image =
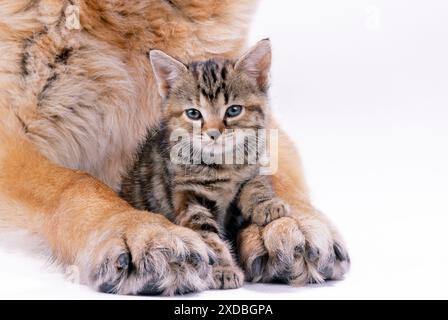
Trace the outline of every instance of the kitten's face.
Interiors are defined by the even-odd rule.
[[[165,55],[156,56],[151,55],[153,65],[161,94],[165,98],[164,109],[165,118],[169,131],[182,130],[188,132],[195,152],[199,149],[204,153],[219,154],[244,150],[245,138],[241,139],[241,135],[256,137],[258,130],[265,128],[268,109],[267,102],[268,77],[270,64],[270,47],[269,42],[265,40],[238,61],[218,60],[211,60],[203,62],[196,62],[186,66]]]

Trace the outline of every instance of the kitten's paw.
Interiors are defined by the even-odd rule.
[[[176,224],[194,230],[198,232],[206,232],[219,233],[220,228],[216,220],[216,219],[210,211],[210,210],[200,205],[190,205],[187,210],[183,211],[176,219]]]
[[[243,285],[244,281],[244,275],[242,271],[239,267],[235,266],[214,266],[213,269],[213,280],[212,289],[232,289],[239,288]]]
[[[252,216],[252,222],[260,226],[264,226],[272,221],[282,217],[288,216],[289,212],[289,207],[287,203],[280,198],[276,197],[276,198],[271,199],[258,204],[254,209]]]
[[[303,285],[307,283],[318,283],[328,280],[337,280],[342,279],[344,274],[348,271],[350,264],[349,256],[342,241],[334,230],[327,224],[315,218],[310,217],[302,219],[288,217],[284,217],[271,222],[263,228],[253,224],[241,231],[238,241],[239,257],[245,271],[246,279],[255,282],[267,282],[278,281],[298,285]]]

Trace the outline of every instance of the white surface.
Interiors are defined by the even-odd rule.
[[[448,2],[444,0],[339,0],[264,1],[254,22],[252,42],[269,36],[274,44],[273,105],[280,120],[299,145],[304,161],[315,204],[330,216],[346,238],[353,261],[352,270],[345,281],[319,286],[292,288],[281,285],[248,285],[236,291],[210,291],[190,296],[186,298],[222,299],[407,298],[448,298],[446,272],[448,268],[448,108]],[[36,258],[9,245],[2,245],[0,252],[0,298],[119,298],[95,293],[84,287],[68,283],[61,274],[47,267],[44,259]]]

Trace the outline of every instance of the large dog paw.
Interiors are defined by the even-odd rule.
[[[238,238],[238,248],[239,258],[248,281],[259,282],[274,282],[278,281],[296,285],[304,285],[308,283],[320,283],[326,280],[337,280],[342,279],[344,274],[348,271],[350,264],[350,258],[341,239],[325,222],[310,216],[302,219],[290,217],[284,217],[273,221],[264,227],[260,227],[254,224],[250,225],[241,231]]]
[[[208,288],[212,278],[210,259],[214,259],[213,254],[197,233],[191,230],[165,222],[157,222],[145,219],[150,214],[139,213],[136,221],[117,234],[115,231],[103,234],[91,240],[96,244],[86,250],[84,258],[80,261],[82,281],[102,292],[109,293],[139,295],[172,295],[204,290]]]

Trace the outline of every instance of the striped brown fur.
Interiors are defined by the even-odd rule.
[[[138,209],[162,213],[173,222],[198,232],[213,251],[217,258],[213,267],[214,288],[236,288],[243,284],[243,274],[232,257],[231,249],[225,237],[226,222],[234,220],[229,216],[238,214],[237,210],[231,210],[233,202],[248,223],[254,223],[263,226],[275,219],[288,215],[288,206],[274,194],[269,177],[258,175],[259,163],[249,163],[246,157],[244,164],[191,163],[174,163],[170,156],[177,141],[171,141],[170,137],[175,129],[184,129],[192,134],[194,124],[200,125],[200,136],[202,144],[219,144],[224,140],[226,129],[265,129],[266,125],[268,77],[271,53],[269,40],[264,40],[257,44],[241,61],[221,60],[216,59],[191,63],[186,66],[170,57],[159,52],[151,54],[155,75],[158,80],[164,102],[164,116],[160,126],[150,133],[142,147],[135,165],[122,185],[121,196]],[[225,111],[233,105],[241,106],[241,114],[231,118]],[[185,113],[194,106],[202,115],[200,119],[192,120]],[[210,140],[207,135],[208,130],[218,131],[221,135],[215,140]],[[233,138],[232,152],[236,152],[239,147]],[[257,65],[256,69],[249,69],[246,65]]]

